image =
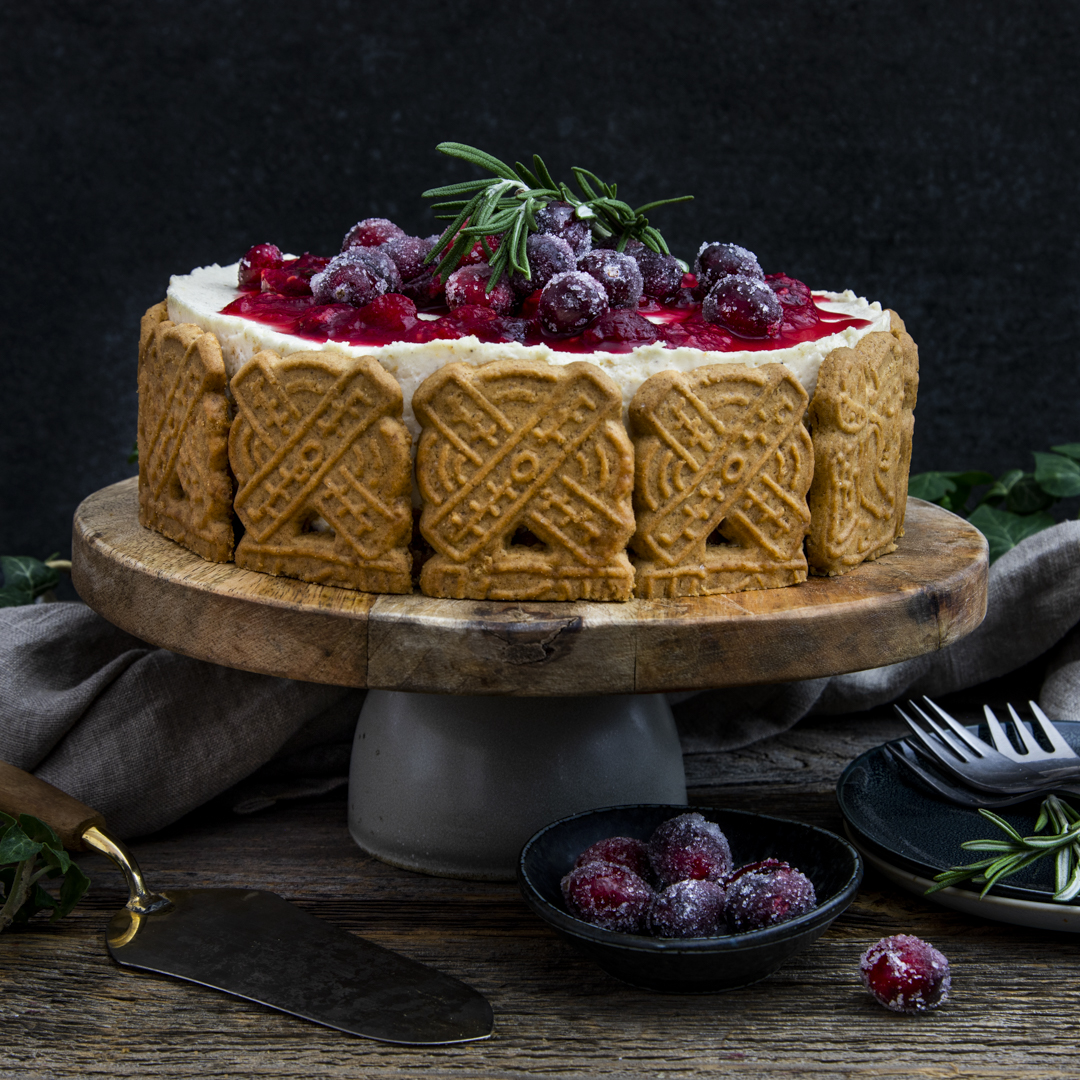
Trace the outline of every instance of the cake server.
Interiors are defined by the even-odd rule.
[[[0,810],[12,815],[28,813],[50,824],[68,849],[101,851],[117,864],[126,878],[130,901],[111,918],[106,931],[107,952],[122,966],[163,974],[208,986],[350,1034],[395,1044],[418,1045],[456,1043],[489,1037],[493,1027],[492,1007],[481,994],[454,978],[328,924],[270,892],[240,889],[167,889],[158,894],[148,890],[136,861],[123,843],[108,834],[103,816],[48,783],[0,761]]]

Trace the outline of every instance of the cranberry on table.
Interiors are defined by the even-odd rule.
[[[724,912],[726,892],[720,883],[706,879],[688,879],[671,884],[656,896],[649,908],[646,920],[647,929],[655,936],[669,938],[685,938],[714,936],[725,930]]]
[[[665,885],[690,878],[720,881],[732,870],[732,860],[729,842],[719,826],[705,819],[700,813],[692,812],[672,818],[658,826],[648,842],[650,862],[659,881]]]
[[[646,915],[655,895],[651,886],[631,870],[621,865],[595,861],[574,869],[561,880],[561,888],[568,908],[572,914],[594,925],[610,930],[627,933],[640,932],[644,927]]]
[[[243,289],[261,288],[263,270],[268,269],[279,269],[283,261],[282,251],[275,245],[267,243],[256,245],[249,249],[239,261],[238,276],[238,288]]]
[[[775,859],[767,859],[740,867],[727,881],[726,921],[732,930],[738,932],[759,929],[789,920],[812,910],[817,904],[814,886],[806,876],[786,863]]]
[[[548,204],[536,212],[535,218],[539,233],[555,236],[567,242],[573,251],[576,260],[586,254],[592,248],[592,231],[588,224],[576,216],[576,209],[570,204],[562,200]]]
[[[517,296],[504,277],[488,292],[493,273],[489,264],[482,263],[459,268],[449,275],[446,284],[446,298],[448,306],[453,310],[464,305],[471,305],[488,308],[500,315],[509,314],[517,304]]]
[[[645,295],[655,299],[664,300],[675,295],[681,287],[684,273],[682,267],[674,256],[657,253],[643,246],[634,252],[634,257],[638,263],[643,279],[643,290]]]
[[[702,244],[694,263],[693,272],[697,280],[700,293],[703,297],[723,277],[740,275],[761,280],[766,277],[755,255],[746,248],[730,243],[707,242]]]
[[[722,326],[737,336],[749,339],[762,339],[778,335],[785,310],[776,294],[763,280],[740,275],[722,277],[712,288],[702,303],[702,316],[706,321]]]
[[[538,308],[538,317],[545,332],[555,337],[579,333],[608,310],[607,293],[603,286],[588,274],[578,271],[570,271],[554,276],[543,290]]]
[[[947,1000],[951,985],[951,975],[948,961],[940,951],[913,935],[901,934],[881,939],[863,954],[860,960],[860,974],[863,984],[878,1003],[893,1011],[912,1014],[925,1012],[938,1006]]]
[[[359,222],[350,229],[343,240],[341,252],[356,248],[377,247],[396,237],[406,236],[405,231],[388,219],[374,217],[365,219]]]
[[[645,843],[639,839],[622,836],[616,836],[600,840],[584,850],[575,861],[575,867],[579,867],[595,861],[601,861],[625,866],[647,881],[651,875],[651,868]]]
[[[578,268],[596,279],[607,291],[609,303],[614,308],[636,308],[643,294],[643,279],[641,271],[635,259],[628,255],[609,250],[600,249],[588,253],[579,260]]]

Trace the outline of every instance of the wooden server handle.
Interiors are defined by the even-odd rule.
[[[83,839],[83,834],[91,827],[105,828],[104,816],[44,781],[10,764],[0,761],[0,810],[15,817],[23,813],[37,817],[54,829],[66,849],[87,851],[89,847]]]

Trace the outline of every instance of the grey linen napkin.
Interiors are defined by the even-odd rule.
[[[256,809],[285,794],[314,793],[343,782],[351,734],[364,692],[249,674],[191,659],[148,645],[116,628],[79,603],[58,603],[0,610],[0,758],[35,773],[104,813],[119,836],[130,837],[154,831],[258,772],[256,781],[240,791],[237,809]],[[1080,717],[1080,524],[1068,521],[1025,540],[991,567],[988,617],[977,631],[944,650],[884,668],[829,678],[700,693],[678,704],[676,714],[685,750],[730,750],[787,729],[808,714],[858,713],[911,693],[940,695],[973,686],[1016,669],[1053,649],[1039,702],[1052,717]]]

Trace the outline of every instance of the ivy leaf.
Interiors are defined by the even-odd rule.
[[[968,520],[983,533],[989,543],[989,558],[992,563],[1027,537],[1054,525],[1055,519],[1044,511],[1021,515],[1000,508],[992,507],[984,503],[972,512]]]
[[[85,893],[91,881],[73,861],[64,875],[59,894],[59,903],[56,907],[52,916],[53,920],[66,917]]]
[[[1046,509],[1055,502],[1055,498],[1040,483],[1034,473],[1022,473],[1020,477],[1011,485],[1005,499],[1005,509],[1015,514],[1027,515]]]
[[[59,581],[59,573],[40,560],[29,557],[0,556],[0,571],[3,575],[4,585],[0,589],[0,607],[19,606],[33,603],[37,597],[56,587]]]
[[[1065,456],[1074,460],[1080,460],[1080,443],[1072,443],[1056,446],[1049,448],[1054,452]]]
[[[928,472],[910,476],[908,491],[909,495],[935,503],[955,513],[964,514],[969,496],[974,487],[994,482],[994,477],[986,472],[974,470],[962,472]]]
[[[1036,461],[1035,480],[1043,490],[1058,498],[1066,498],[1080,494],[1080,462],[1058,453],[1046,453],[1034,452]]]
[[[19,824],[13,823],[0,836],[0,863],[18,863],[35,856],[41,851],[42,845],[29,837]]]

